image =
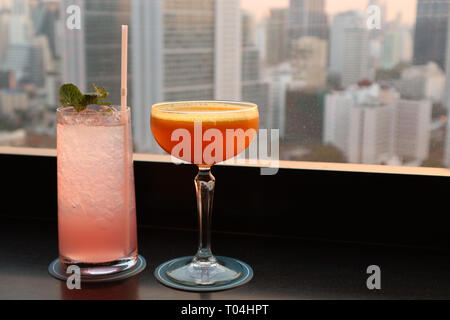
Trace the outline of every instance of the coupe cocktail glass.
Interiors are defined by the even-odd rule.
[[[170,102],[153,105],[151,113],[151,127],[153,135],[160,146],[167,152],[180,159],[197,165],[199,169],[198,175],[194,179],[196,190],[199,221],[199,243],[198,250],[195,256],[179,260],[168,266],[166,273],[170,281],[181,283],[185,285],[202,286],[225,284],[237,279],[243,272],[242,267],[236,260],[228,258],[216,258],[211,252],[210,236],[211,216],[215,179],[211,173],[211,165],[232,158],[246,149],[256,137],[259,123],[259,115],[257,105],[249,103],[213,101],[194,101],[192,102]],[[181,137],[190,137],[190,143],[188,148],[180,150]]]
[[[57,109],[57,152],[59,261],[64,270],[70,265],[80,266],[81,276],[93,277],[112,274],[126,270],[134,266],[137,260],[136,217],[130,117],[130,111],[121,113],[114,108],[105,107],[89,108],[80,112],[71,107]]]

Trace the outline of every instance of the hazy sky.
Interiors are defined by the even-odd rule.
[[[396,17],[397,13],[401,12],[403,22],[409,24],[414,24],[416,13],[417,0],[385,0],[388,20],[390,20]],[[289,3],[289,0],[241,0],[241,7],[250,11],[260,17],[264,16],[270,8],[279,7],[287,7]],[[326,9],[328,14],[334,14],[351,9],[364,10],[367,6],[369,0],[326,0]]]

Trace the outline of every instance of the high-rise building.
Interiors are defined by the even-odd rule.
[[[327,77],[327,56],[328,50],[327,45],[327,41],[319,38],[306,36],[292,41],[291,48],[290,60],[292,68],[292,87],[299,89],[320,91],[325,89]]]
[[[241,92],[242,101],[257,103],[260,115],[260,128],[269,128],[268,116],[269,100],[269,84],[262,79],[260,59],[258,48],[253,46],[252,46],[242,48],[242,62],[241,77],[242,81]]]
[[[34,29],[35,35],[43,35],[47,37],[51,51],[52,56],[54,59],[57,55],[56,48],[56,42],[55,25],[59,15],[58,6],[59,5],[58,0],[52,0],[54,1],[47,0],[44,2],[41,0],[39,0],[34,9],[32,13],[32,18]]]
[[[55,72],[55,68],[53,58],[48,39],[46,36],[40,35],[34,37],[29,51],[27,71],[28,75],[28,82],[33,84],[39,87],[44,87],[46,79],[46,74]]]
[[[130,54],[133,72],[132,76],[133,86],[132,100],[133,106],[133,128],[136,150],[140,152],[161,152],[160,148],[153,142],[149,125],[151,104],[161,101],[190,100],[241,100],[241,76],[242,42],[241,13],[239,0],[198,0],[194,1],[160,0],[131,0],[131,15],[132,47]]]
[[[156,142],[152,135],[149,124],[151,109],[151,105],[164,100],[164,62],[163,17],[163,5],[161,0],[153,1],[132,0],[132,16],[130,33],[132,33],[131,44],[133,50],[130,54],[132,57],[132,81],[134,88],[132,97],[132,105],[133,137],[136,150],[140,152],[149,151],[156,153],[162,153],[162,150]]]
[[[325,12],[325,0],[290,0],[289,13],[289,39],[294,40],[304,36],[311,36],[318,37],[322,39],[327,39],[328,35],[328,25],[327,16]]]
[[[260,128],[268,128],[269,126],[268,120],[269,96],[269,84],[265,81],[262,78],[260,67],[259,50],[255,47],[244,47],[242,50],[242,66],[241,75],[242,79],[241,96],[243,101],[257,103],[260,115]]]
[[[30,62],[31,44],[15,44],[9,46],[5,57],[1,66],[0,66],[3,71],[9,71],[13,73],[15,79],[19,82],[26,81],[28,76],[28,69]]]
[[[403,98],[415,100],[421,100],[423,99],[430,100],[435,103],[439,103],[443,101],[444,97],[446,77],[444,72],[435,62],[430,62],[425,65],[413,66],[407,68],[402,71],[400,80],[395,81],[395,86]]]
[[[85,0],[83,13],[84,17],[84,34],[86,65],[86,85],[89,90],[92,90],[91,83],[98,83],[107,88],[110,93],[109,100],[115,104],[120,104],[121,54],[121,25],[130,24],[130,0]],[[132,87],[128,85],[128,93],[131,97]]]
[[[5,9],[0,9],[0,65],[1,67],[4,58],[5,58],[8,46],[8,24],[9,12]]]
[[[368,33],[366,28],[357,28],[346,31],[344,39],[345,52],[343,61],[342,84],[345,88],[349,85],[354,84],[363,79],[371,79],[372,76],[369,72],[369,62],[368,39]]]
[[[332,24],[330,30],[330,44],[329,67],[329,71],[335,73],[342,73],[344,66],[344,57],[345,49],[344,42],[346,30],[356,27],[361,27],[362,23],[362,13],[353,10],[342,13],[334,15],[332,20]]]
[[[390,88],[381,88],[377,85],[364,85],[360,86],[352,86],[345,91],[334,92],[326,96],[324,119],[324,131],[323,142],[334,145],[343,151],[349,163],[379,164],[388,163],[395,157],[400,157],[404,162],[413,160],[420,162],[428,158],[429,148],[429,135],[431,119],[431,101],[400,100],[398,92]]]
[[[256,46],[258,49],[260,53],[260,57],[262,61],[265,61],[267,56],[267,19],[265,18],[261,18],[258,23],[257,21],[256,28]]]
[[[8,22],[8,33],[9,45],[22,45],[30,43],[31,37],[33,30],[30,14],[30,9],[28,0],[17,0],[12,2],[11,13]]]
[[[215,44],[215,56],[214,73],[215,77],[214,86],[214,98],[218,100],[241,100],[241,62],[242,56],[241,52],[242,44],[242,30],[241,25],[242,21],[241,16],[240,0],[215,0],[214,4],[215,8],[215,15],[214,19],[215,25],[215,36],[214,40]]]
[[[251,46],[256,46],[257,40],[257,26],[256,21],[254,15],[250,12],[242,9],[242,44],[244,47]]]
[[[30,9],[28,0],[19,0],[13,2],[7,20],[7,44],[2,63],[1,68],[6,71],[13,71],[16,81],[26,81],[28,74],[27,68],[29,67],[30,62],[29,60],[32,49],[31,43],[32,39],[32,33],[33,29],[30,17]]]
[[[266,24],[266,63],[269,65],[275,65],[286,61],[288,56],[287,52],[288,48],[288,9],[283,8],[270,9],[270,15],[267,19]]]
[[[413,63],[416,65],[422,65],[432,61],[436,62],[444,71],[446,67],[446,55],[448,26],[449,8],[450,1],[446,0],[417,0],[417,12],[414,37],[414,54]]]
[[[384,103],[378,100],[378,93],[375,87],[357,88],[345,91],[332,93],[326,96],[324,119],[324,133],[323,142],[327,144],[331,144],[339,148],[346,156],[347,162],[354,163],[379,164],[390,159],[393,155],[394,107],[392,103]]]
[[[361,12],[355,11],[348,11],[334,16],[331,30],[330,41],[330,56],[329,71],[341,75],[341,83],[344,87],[356,83],[362,79],[372,77],[369,73],[369,33],[365,25],[365,21]]]
[[[396,155],[406,159],[415,159],[421,162],[428,158],[429,152],[431,124],[432,105],[429,100],[422,100],[418,101],[410,100],[399,100],[396,104],[395,129],[394,136],[395,134],[394,146]]]
[[[43,43],[34,43],[30,48],[28,60],[28,79],[26,79],[28,83],[32,83],[38,87],[44,86],[45,82],[44,56],[44,52],[45,48],[41,44]]]
[[[401,62],[406,63],[410,63],[412,60],[412,48],[413,50],[412,35],[408,26],[402,25],[400,16],[398,15],[396,20],[389,23],[383,31],[380,65],[384,69],[391,69]]]
[[[242,46],[241,50],[242,54],[241,59],[241,100],[254,103],[258,105],[260,116],[260,127],[268,129],[270,124],[268,121],[269,117],[269,83],[263,79],[263,76],[261,70],[261,60],[259,48],[256,45],[256,41],[252,41],[254,29],[251,25],[254,25],[250,16],[244,12],[242,16]]]
[[[163,42],[163,99],[171,101],[182,100],[210,99],[214,97],[215,55],[215,4],[213,0],[205,0],[188,2],[184,1],[168,0],[170,1],[162,1],[162,18]]]
[[[60,15],[62,19],[57,26],[58,39],[60,44],[60,49],[62,72],[62,83],[72,83],[78,86],[82,92],[86,92],[87,88],[86,63],[88,59],[85,49],[85,32],[88,32],[84,26],[84,15],[80,13],[81,23],[81,29],[70,29],[66,26],[64,17],[66,17],[66,9],[71,5],[77,5],[83,13],[84,5],[84,0],[61,0],[60,5]]]
[[[70,29],[63,25],[61,38],[63,53],[63,82],[71,82],[77,84],[82,90],[92,90],[91,83],[98,83],[105,87],[110,93],[109,100],[114,104],[120,104],[121,54],[121,25],[130,23],[130,0],[62,0],[60,4],[61,17],[67,17],[66,8],[70,5],[78,5],[81,9],[81,18],[82,22],[81,29]],[[132,87],[128,85],[130,97]],[[65,19],[61,22],[65,25]]]
[[[267,79],[269,83],[270,92],[269,97],[269,109],[267,115],[268,128],[279,129],[279,134],[280,138],[284,139],[286,131],[285,129],[286,119],[286,94],[289,88],[289,86],[292,80],[292,69],[289,63],[285,63],[276,66],[267,72]]]

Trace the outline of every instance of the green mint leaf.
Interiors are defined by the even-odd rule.
[[[60,103],[64,106],[68,107],[71,106],[75,108],[78,112],[84,109],[81,103],[83,99],[83,95],[80,91],[75,85],[71,84],[65,84],[63,85],[62,85],[59,91],[60,99]]]
[[[111,103],[103,100],[109,96],[109,92],[106,91],[104,87],[99,87],[93,83],[94,92],[85,94],[82,94],[80,90],[76,86],[72,84],[65,84],[61,86],[59,91],[60,97],[60,101],[61,105],[66,107],[71,106],[75,108],[77,112],[84,110],[89,105],[111,105]]]

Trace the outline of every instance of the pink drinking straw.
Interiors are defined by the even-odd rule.
[[[121,59],[122,57],[121,64],[121,113],[122,119],[126,119],[127,105],[127,63],[128,41],[128,25],[122,25],[122,52]]]
[[[127,107],[127,62],[128,40],[128,25],[122,25],[122,43],[121,47],[122,51],[121,56],[121,118],[124,124],[124,135],[125,161],[124,175],[125,173],[124,187],[125,197],[124,210],[126,210],[126,217],[125,222],[127,225],[125,236],[126,243],[129,243],[129,225],[128,221],[129,217],[130,195],[130,187],[129,152],[129,136],[128,127],[130,124],[128,120]],[[127,244],[127,249],[129,246]]]

